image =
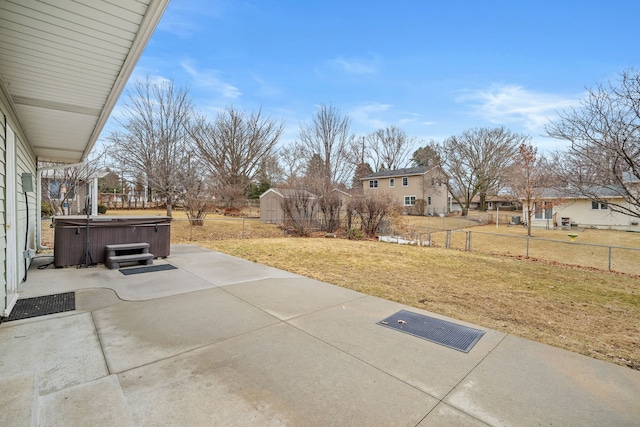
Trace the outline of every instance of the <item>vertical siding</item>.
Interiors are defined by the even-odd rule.
[[[16,185],[17,193],[16,198],[17,210],[17,227],[18,231],[17,242],[17,247],[18,259],[21,260],[18,264],[18,282],[21,282],[25,275],[25,264],[23,260],[22,254],[25,249],[25,239],[27,239],[27,248],[36,249],[35,243],[36,219],[40,217],[35,213],[36,205],[36,191],[27,192],[26,203],[25,202],[25,194],[22,188],[22,173],[31,173],[34,181],[34,189],[35,191],[36,165],[36,161],[31,151],[20,136],[16,134]],[[26,234],[27,230],[28,225],[28,239]]]
[[[6,165],[5,161],[6,155],[6,142],[5,137],[6,133],[5,124],[5,114],[6,109],[0,96],[0,184],[0,311],[5,309],[6,299],[6,240],[5,217],[5,183]]]

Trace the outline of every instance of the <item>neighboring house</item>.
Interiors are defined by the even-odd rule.
[[[302,190],[279,188],[271,188],[260,195],[260,222],[282,225],[285,223],[285,215],[282,206],[283,201],[288,198],[297,197],[310,200],[315,203],[316,196],[309,192]],[[317,213],[317,209],[314,209],[310,216],[310,220],[315,219],[314,217]]]
[[[593,201],[585,196],[575,194],[565,189],[544,189],[535,207],[531,226],[536,227],[569,227],[574,226],[635,231],[640,231],[639,218],[612,211],[606,203]],[[618,192],[603,187],[596,190],[599,197],[604,200],[608,200],[621,204],[625,204],[623,199]],[[523,218],[527,219],[526,207],[523,207]]]
[[[445,214],[450,211],[449,206],[450,201],[447,186],[447,177],[441,168],[437,167],[417,167],[377,172],[361,178],[365,197],[378,194],[391,196],[403,207],[405,212],[411,212],[415,210],[416,201],[420,199],[426,201],[424,212],[418,213],[427,215],[434,214]]]
[[[520,210],[523,204],[517,199],[512,196],[506,195],[490,195],[485,197],[485,211],[495,211]],[[477,195],[472,198],[469,208],[471,211],[480,209],[480,196]],[[452,212],[462,212],[462,207],[456,202],[452,200],[451,209]]]
[[[69,0],[50,2],[9,2],[0,0],[0,210],[0,225],[5,232],[0,237],[0,316],[7,317],[18,299],[19,288],[40,241],[40,180],[34,177],[41,174],[36,165],[40,161],[79,163],[87,158],[128,80],[136,63],[168,4],[168,0],[137,0],[134,8],[127,2],[94,1],[81,3]]]
[[[41,170],[41,200],[44,202],[50,202],[54,210],[53,215],[81,215],[86,214],[85,208],[86,196],[89,195],[91,200],[98,197],[91,197],[93,186],[97,185],[96,178],[101,178],[107,173],[101,171],[94,174],[86,180],[76,180],[76,181],[59,176],[52,170]]]

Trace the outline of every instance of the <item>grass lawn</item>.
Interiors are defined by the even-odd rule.
[[[172,228],[172,243],[193,243],[219,251],[365,293],[398,302],[622,365],[640,369],[640,278],[634,275],[614,273],[544,261],[494,255],[489,253],[465,252],[435,247],[419,247],[369,241],[355,241],[342,239],[285,237],[278,227],[253,221],[210,216],[204,227],[189,227],[182,212],[176,212]],[[640,234],[586,230],[576,240],[601,244],[640,247]],[[552,238],[547,232],[558,232],[558,240],[568,232],[555,230],[540,230],[539,237]],[[473,245],[478,244],[484,227],[474,227]],[[565,258],[570,244],[547,250],[558,251]],[[143,212],[122,211],[123,214],[139,214]],[[146,211],[145,215],[163,213]],[[494,241],[492,246],[501,246]]]

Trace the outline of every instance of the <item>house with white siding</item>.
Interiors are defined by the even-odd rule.
[[[71,0],[57,0],[53,2],[20,2],[0,0],[0,186],[0,226],[0,316],[7,317],[18,299],[18,292],[39,242],[40,171],[36,166],[39,160],[71,164],[83,162],[89,154],[124,88],[135,65],[167,6],[168,0],[105,1],[79,2]]]
[[[591,228],[610,229],[640,232],[639,218],[637,217],[614,211],[609,207],[610,202],[624,206],[628,206],[621,195],[621,191],[608,187],[600,187],[593,190],[598,196],[598,202],[568,189],[544,189],[534,207],[531,223],[532,227],[568,227],[575,226]],[[523,218],[527,218],[526,207],[523,207]],[[630,210],[634,208],[629,205]]]

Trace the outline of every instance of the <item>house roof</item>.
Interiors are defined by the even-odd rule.
[[[623,182],[628,183],[636,183],[640,182],[640,179],[631,172],[629,171],[627,171],[622,173],[622,178]]]
[[[379,171],[368,175],[359,180],[366,180],[374,178],[399,177],[409,176],[414,175],[421,175],[425,174],[429,170],[434,168],[431,168],[423,166],[418,167],[400,169]]]
[[[0,0],[0,88],[7,96],[37,159],[67,162],[79,162],[88,156],[150,37],[170,0],[103,1],[80,2],[73,0],[59,0],[48,2]]]
[[[541,198],[550,199],[588,199],[589,197],[585,196],[584,193],[574,188],[546,188],[541,191],[540,196]],[[599,198],[620,198],[625,194],[624,189],[620,186],[611,185],[613,186],[594,186],[588,189],[585,192],[593,195]]]

